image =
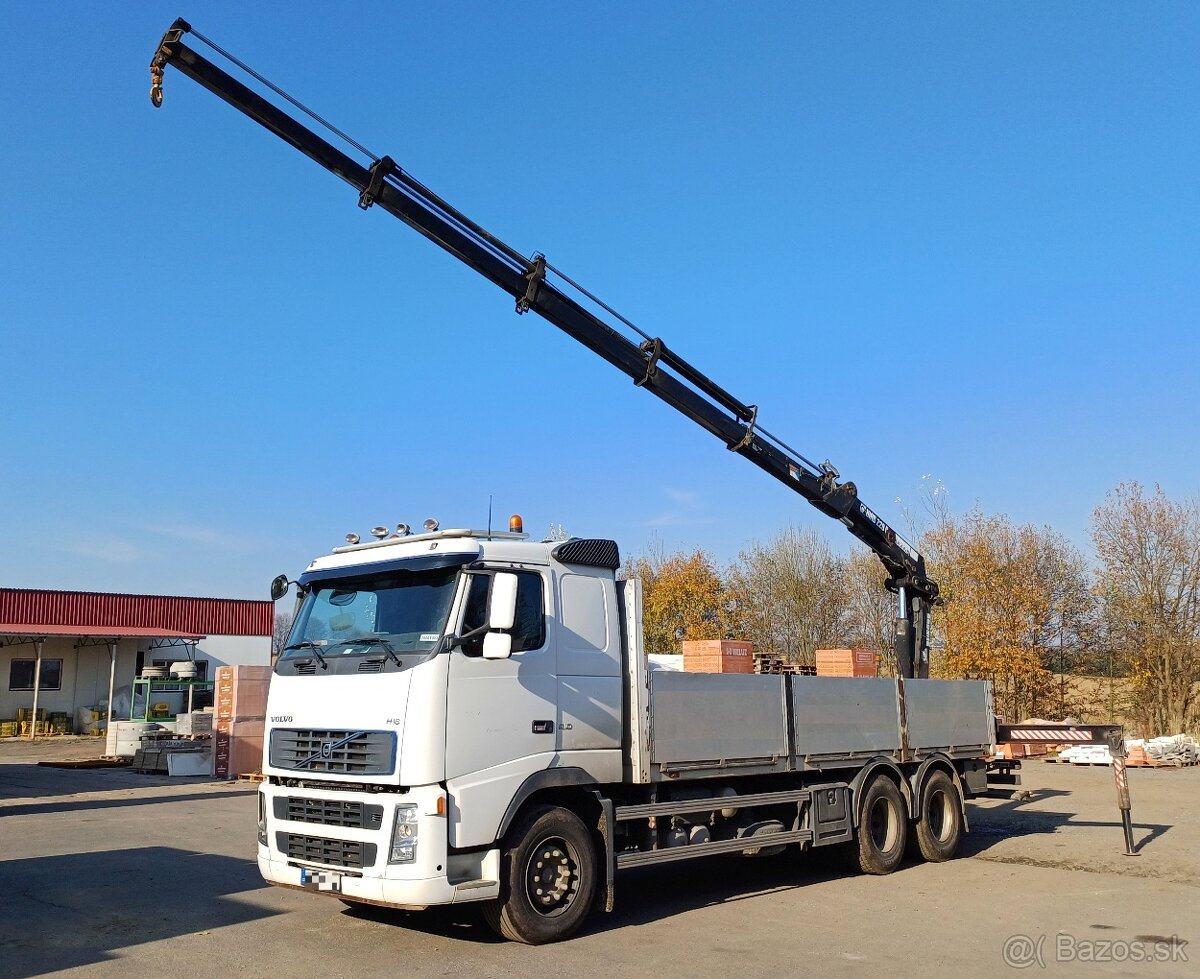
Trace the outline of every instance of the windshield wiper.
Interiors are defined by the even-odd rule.
[[[363,637],[350,640],[344,640],[337,645],[354,646],[381,646],[389,657],[399,666],[403,665],[398,655],[392,646],[389,640],[381,637]]]
[[[321,644],[313,641],[303,641],[298,643],[288,645],[284,647],[284,651],[307,649],[311,650],[316,659],[320,662],[322,669],[327,669],[328,665],[325,659],[319,651]]]

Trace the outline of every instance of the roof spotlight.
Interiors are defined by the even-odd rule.
[[[399,523],[396,528],[396,532],[400,537],[407,536],[411,533],[411,529],[407,523]]]
[[[377,526],[372,528],[371,535],[378,539],[382,539],[386,537],[389,532],[387,528],[382,526]]]
[[[348,533],[345,536],[346,543],[352,545],[360,543],[360,536],[356,533]]]
[[[425,531],[431,533],[437,531],[439,527],[439,521],[433,518],[429,518],[424,521],[423,526]]]

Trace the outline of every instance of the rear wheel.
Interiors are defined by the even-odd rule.
[[[922,787],[920,817],[915,821],[914,834],[922,858],[931,862],[943,862],[952,858],[959,848],[963,831],[961,804],[958,791],[951,777],[945,771],[936,771],[930,775]]]
[[[879,875],[891,873],[900,864],[905,852],[907,821],[906,807],[899,789],[891,779],[880,772],[870,781],[863,796],[856,845],[852,851],[854,864],[864,873]]]
[[[541,807],[530,811],[506,836],[502,862],[500,899],[483,904],[484,917],[494,930],[504,938],[528,944],[543,944],[566,939],[580,927],[590,911],[595,893],[597,876],[595,851],[590,833],[578,817],[564,808]]]

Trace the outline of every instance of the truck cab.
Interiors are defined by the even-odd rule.
[[[259,841],[259,868],[271,883],[334,890],[343,898],[411,907],[499,897],[499,839],[515,802],[538,787],[557,782],[604,784],[622,780],[622,618],[615,578],[619,552],[612,541],[533,542],[521,533],[439,530],[344,547],[314,561],[298,580],[300,599],[288,643],[278,659],[269,695]]]

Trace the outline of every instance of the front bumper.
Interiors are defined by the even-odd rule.
[[[271,884],[294,887],[349,900],[412,909],[486,899],[498,895],[498,888],[483,886],[481,880],[451,880],[453,872],[447,850],[446,792],[438,785],[416,787],[406,792],[363,793],[331,788],[293,788],[265,783],[261,786],[266,842],[258,845],[258,865],[263,878]],[[415,861],[402,864],[387,863],[398,804],[415,804],[418,828]],[[362,821],[370,825],[336,825],[355,806],[382,807],[381,819]],[[304,819],[287,818],[286,813],[304,810]]]

